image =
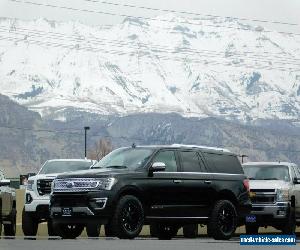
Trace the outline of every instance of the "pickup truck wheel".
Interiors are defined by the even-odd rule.
[[[38,221],[32,213],[28,212],[27,213],[23,207],[22,216],[22,229],[25,236],[36,236],[38,228]]]
[[[160,224],[156,223],[152,225],[153,228],[156,233],[156,238],[157,236],[159,240],[169,240],[176,236],[179,228],[178,226],[174,225]]]
[[[16,211],[17,210],[13,209],[9,217],[10,217],[10,223],[12,224],[5,224],[4,227],[4,235],[7,236],[15,236],[16,234]]]
[[[228,200],[218,200],[213,207],[210,220],[207,226],[208,234],[217,240],[227,240],[231,238],[235,231],[237,226],[237,214],[235,206]]]
[[[296,227],[295,212],[294,208],[291,208],[289,214],[289,215],[285,224],[283,225],[282,230],[283,234],[292,235],[290,234],[295,234]]]
[[[101,225],[94,224],[90,224],[86,226],[86,230],[88,238],[89,237],[99,237],[100,233]]]
[[[158,234],[156,225],[152,223],[152,224],[149,225],[150,235],[152,237],[158,237]]]
[[[192,225],[187,225],[183,226],[183,234],[185,238],[196,238],[198,235],[198,224],[190,224]]]
[[[49,236],[56,236],[55,232],[54,234],[55,231],[53,227],[53,224],[51,219],[48,219],[47,223],[48,235]]]
[[[115,236],[110,226],[111,225],[106,225],[104,226],[105,236],[108,237],[115,237]]]
[[[53,224],[53,229],[54,227],[55,232],[57,232],[58,236],[59,236],[64,239],[74,239],[81,235],[82,231],[83,231],[84,227],[83,225],[75,224]]]
[[[252,235],[256,235],[258,234],[259,226],[257,224],[253,223],[254,224],[246,224],[245,226],[246,234]]]
[[[121,197],[117,205],[113,218],[112,218],[109,226],[113,234],[114,235],[121,239],[132,239],[138,236],[142,229],[144,222],[144,212],[143,207],[141,203],[135,196],[130,195],[126,195]]]

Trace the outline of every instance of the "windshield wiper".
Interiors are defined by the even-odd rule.
[[[97,169],[112,168],[127,168],[127,166],[119,165],[114,165],[110,166],[95,166],[90,169]]]
[[[265,178],[262,180],[280,180],[277,178]]]
[[[114,165],[110,166],[106,166],[105,168],[127,168],[127,166],[121,165]]]

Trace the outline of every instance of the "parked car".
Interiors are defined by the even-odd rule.
[[[91,168],[96,162],[96,161],[84,159],[52,159],[54,160],[49,160],[44,163],[37,175],[29,177],[27,186],[25,194],[25,203],[22,214],[22,226],[23,232],[25,236],[35,236],[37,233],[39,223],[47,221],[48,223],[48,232],[49,236],[54,235],[51,220],[49,220],[49,197],[51,190],[51,186],[52,182],[56,176],[60,173],[67,172],[72,172],[82,170],[87,170]]]
[[[93,223],[95,228],[104,223],[107,234],[121,238],[132,239],[139,235],[143,225],[151,224],[152,228],[159,239],[170,239],[176,235],[179,228],[186,225],[206,224],[208,228],[208,234],[216,239],[229,239],[236,230],[237,225],[244,223],[244,216],[250,212],[251,206],[248,189],[248,180],[236,155],[224,149],[184,145],[158,146],[134,146],[116,149],[97,163],[91,171],[59,175],[53,183],[50,205],[50,212],[54,228],[62,238],[75,238],[80,235],[85,225]]]
[[[16,196],[15,189],[10,187],[10,180],[6,179],[2,171],[0,169],[0,236],[2,232],[2,224],[4,227],[4,232],[5,236],[15,236],[16,232]]]
[[[249,234],[257,234],[259,227],[272,226],[286,234],[293,234],[295,231],[296,224],[300,222],[300,169],[296,164],[285,162],[249,162],[244,164],[243,165],[244,170],[250,181],[250,186],[252,206],[251,216],[247,216],[246,231]]]

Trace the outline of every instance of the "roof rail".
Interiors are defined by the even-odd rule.
[[[177,147],[189,147],[193,148],[206,149],[219,151],[226,152],[230,153],[231,151],[227,149],[223,148],[213,147],[204,146],[200,145],[195,145],[179,144],[172,144],[172,146]]]

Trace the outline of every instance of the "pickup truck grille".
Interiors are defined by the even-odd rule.
[[[37,188],[39,195],[43,195],[50,194],[51,192],[51,186],[53,179],[39,179],[41,180],[37,180]]]
[[[251,189],[250,191],[255,193],[255,196],[251,198],[251,202],[254,204],[271,203],[275,203],[276,199],[276,190],[274,189]]]

